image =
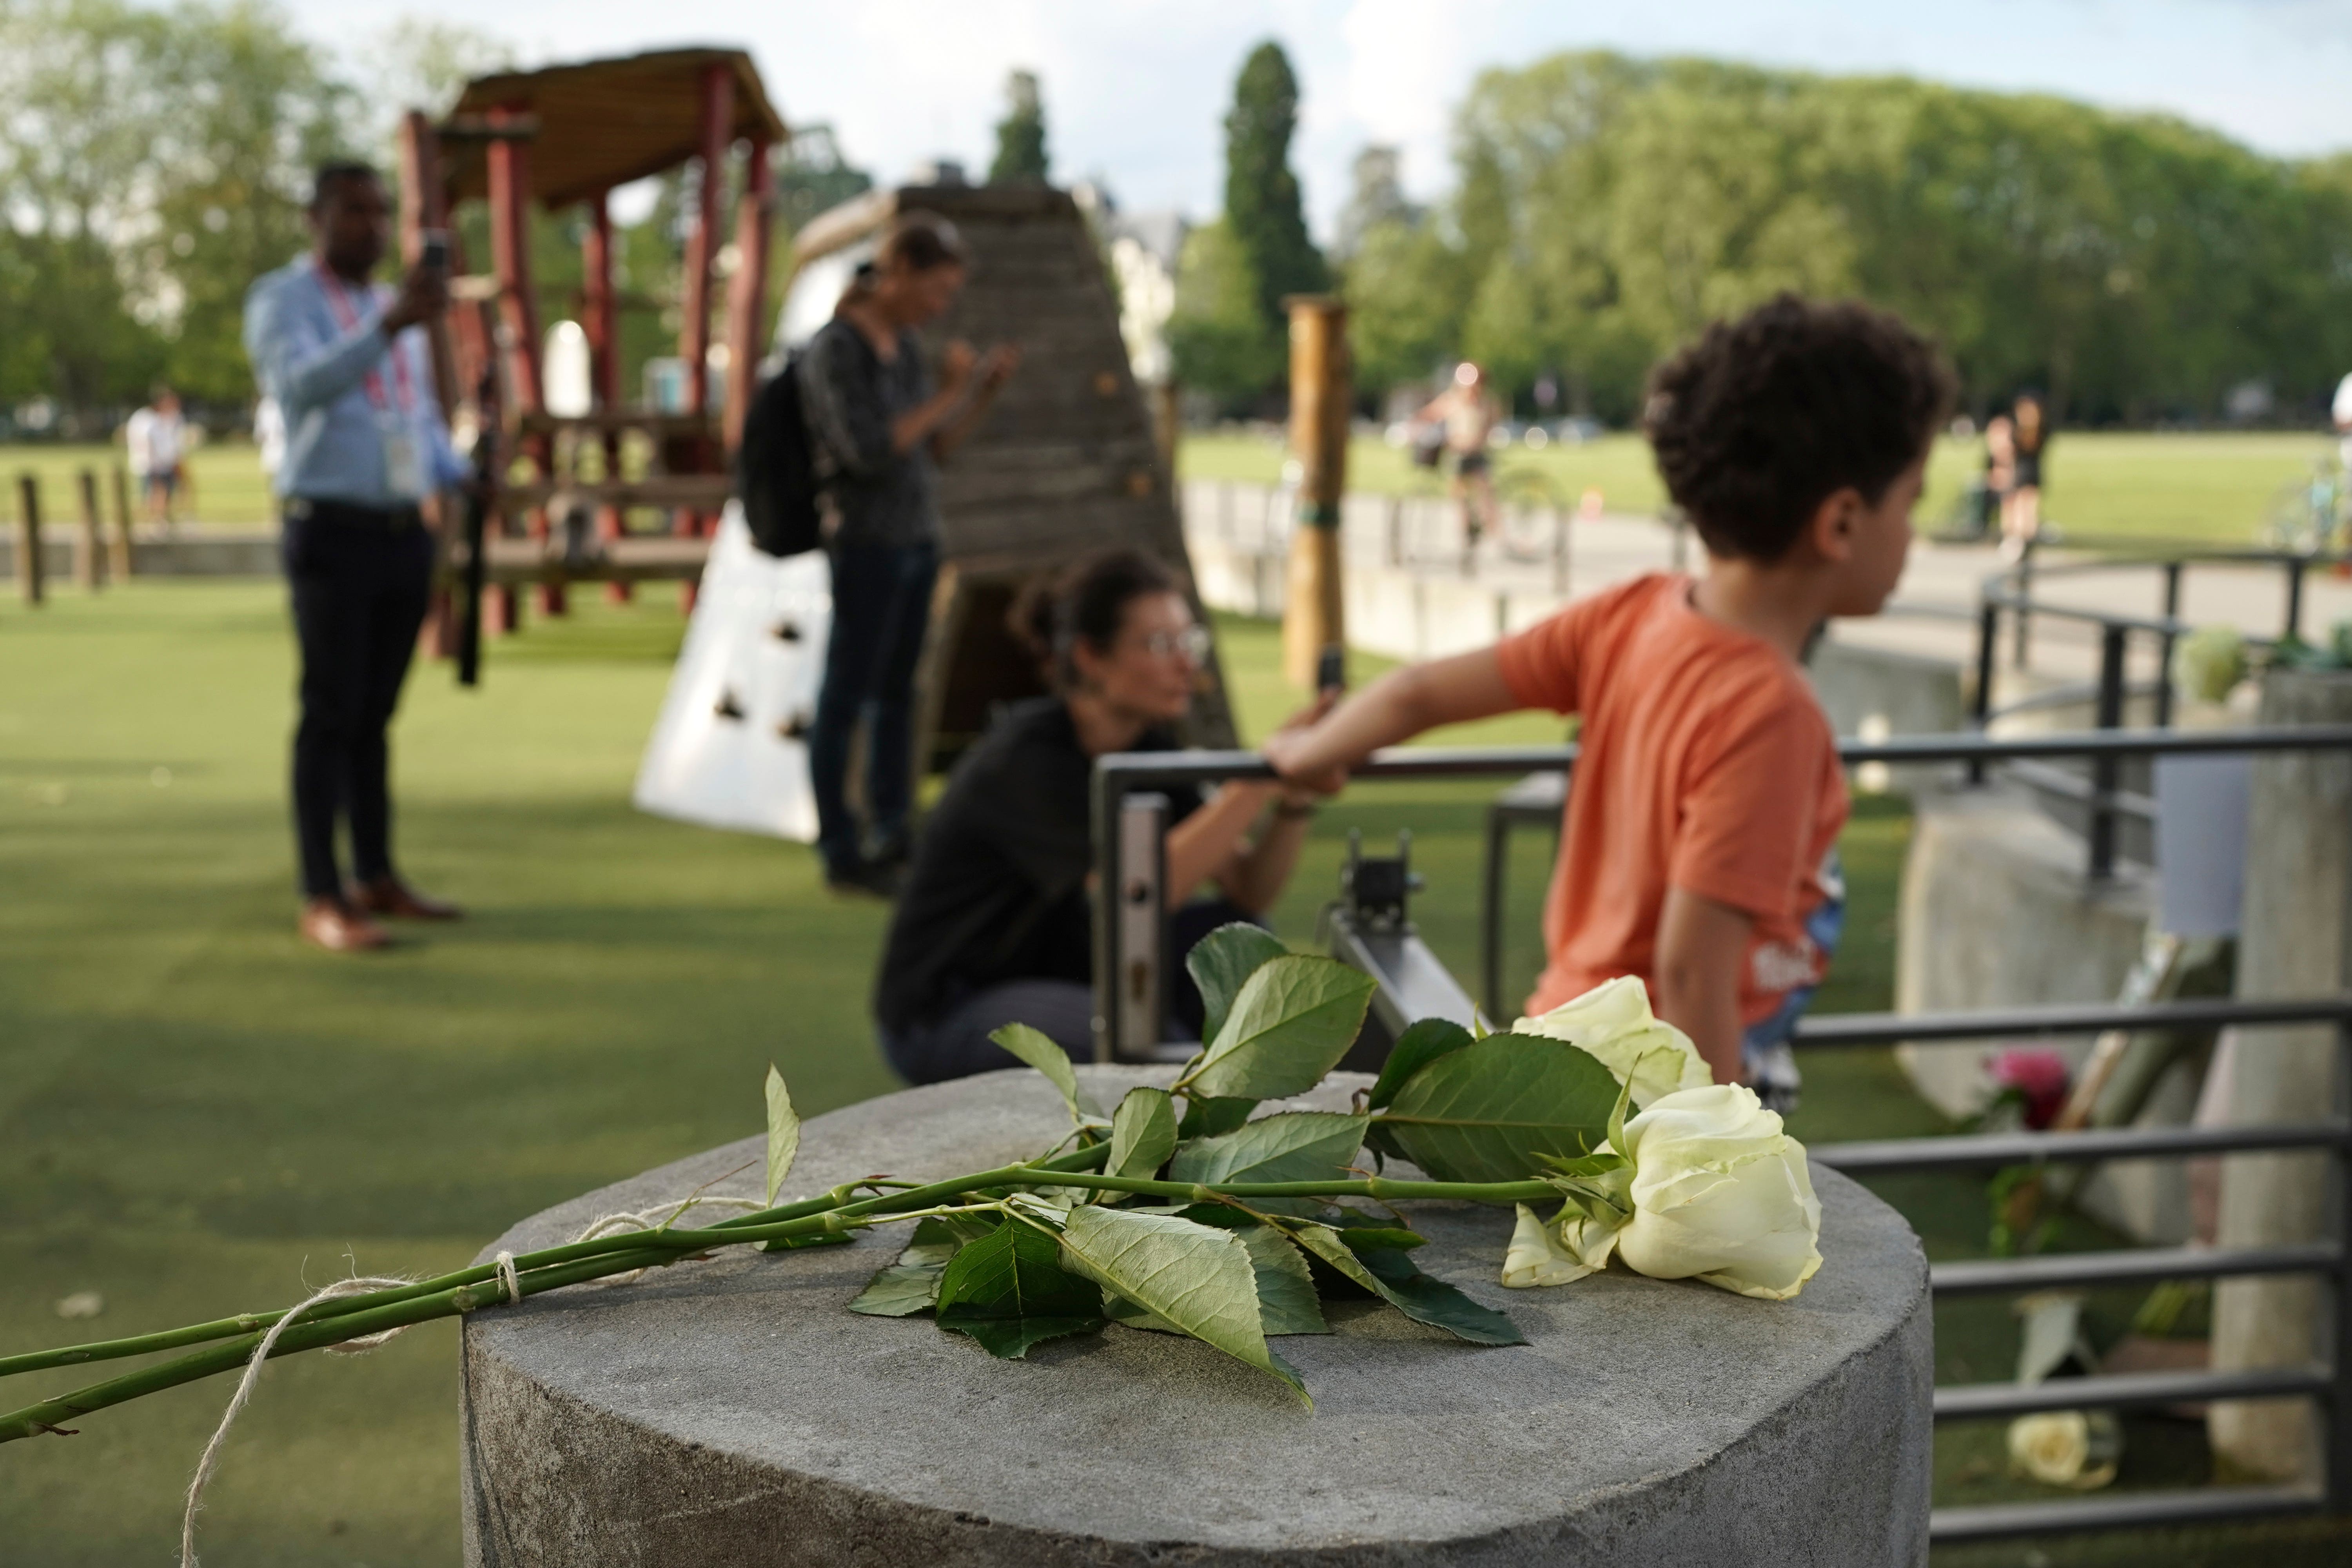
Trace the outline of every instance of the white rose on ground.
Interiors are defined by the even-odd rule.
[[[1744,1087],[1726,1084],[1669,1093],[1624,1125],[1622,1142],[1611,1141],[1624,1168],[1593,1174],[1574,1184],[1578,1193],[1549,1224],[1524,1207],[1505,1262],[1504,1285],[1530,1286],[1570,1282],[1605,1266],[1612,1253],[1636,1271],[1659,1279],[1692,1278],[1738,1294],[1767,1300],[1792,1299],[1822,1266],[1818,1245],[1821,1209],[1811,1184],[1803,1146],[1783,1131],[1781,1121]]]
[[[2121,1430],[2111,1413],[2101,1411],[2065,1410],[2038,1413],[2017,1418],[2008,1429],[2007,1445],[2012,1472],[2042,1484],[2087,1490],[2109,1484],[2117,1473],[2121,1449]]]
[[[1686,1034],[1654,1016],[1643,981],[1633,975],[1612,980],[1540,1016],[1523,1018],[1513,1025],[1512,1033],[1558,1039],[1578,1047],[1599,1059],[1622,1084],[1631,1079],[1634,1105],[1643,1110],[1666,1094],[1710,1085],[1712,1075]]]

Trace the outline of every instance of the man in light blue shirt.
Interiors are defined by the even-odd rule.
[[[390,245],[391,209],[381,177],[366,164],[336,162],[319,169],[310,209],[313,251],[257,281],[247,296],[243,337],[264,393],[282,412],[286,454],[271,481],[283,512],[282,551],[301,657],[300,716],[293,744],[292,793],[303,899],[299,928],[305,940],[333,952],[371,951],[389,944],[376,915],[447,921],[460,912],[408,887],[391,864],[387,731],[428,605],[434,551],[422,511],[428,498],[465,480],[467,471],[452,449],[434,387],[428,344],[417,326],[446,308],[447,279],[436,267],[413,269],[396,290],[369,281]],[[346,885],[338,868],[337,819],[348,823],[355,879]]]

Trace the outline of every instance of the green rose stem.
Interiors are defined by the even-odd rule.
[[[161,1332],[0,1358],[0,1377],[99,1361],[146,1354],[236,1335],[257,1334],[283,1318],[283,1310],[244,1314]],[[499,1268],[493,1264],[462,1269],[402,1288],[331,1300],[311,1308],[305,1321],[316,1321],[411,1300],[443,1294],[458,1288],[497,1279]],[[629,1232],[522,1255],[514,1260],[518,1271],[583,1258],[640,1250],[653,1235],[705,1234],[704,1232]],[[706,1228],[710,1231],[729,1231],[819,1215],[844,1207],[865,1182],[836,1187],[824,1196],[738,1216]],[[1096,1143],[1030,1163],[1028,1170],[1075,1171],[1102,1163],[1108,1146]],[[730,1237],[708,1245],[733,1244],[767,1238],[764,1233],[750,1237]],[[611,1271],[625,1272],[639,1264],[617,1265]]]
[[[1232,1198],[1363,1196],[1379,1199],[1445,1199],[1497,1204],[1541,1200],[1555,1190],[1546,1182],[1458,1183],[1389,1181],[1194,1184],[1103,1175],[1070,1167],[1100,1162],[1106,1146],[1093,1145],[1037,1163],[1009,1166],[850,1203],[839,1202],[840,1192],[698,1229],[663,1229],[549,1248],[515,1258],[519,1284],[526,1296],[609,1275],[667,1264],[704,1248],[851,1230],[898,1219],[946,1199],[997,1189],[1038,1185],[1080,1186],[1198,1202]],[[15,1359],[0,1370],[33,1370],[23,1363],[53,1365],[168,1348],[228,1333],[237,1336],[205,1350],[0,1415],[0,1442],[38,1435],[93,1411],[243,1365],[279,1313],[254,1314],[171,1332]],[[286,1331],[272,1348],[272,1358],[500,1303],[506,1299],[495,1266],[483,1266],[404,1288],[343,1299]]]

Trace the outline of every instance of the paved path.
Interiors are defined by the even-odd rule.
[[[1345,548],[1351,563],[1407,563],[1426,574],[1469,579],[1518,596],[1552,595],[1559,577],[1552,559],[1516,559],[1490,538],[1465,568],[1450,501],[1358,495],[1345,508]],[[1969,664],[1974,658],[1979,585],[2000,566],[1992,545],[1941,545],[1917,542],[1888,614],[1871,620],[1838,622],[1840,640]],[[1624,513],[1570,523],[1568,589],[1571,597],[1675,563],[1674,532],[1654,520]],[[2186,574],[2180,617],[2193,624],[2231,623],[2251,636],[2275,637],[2282,627],[2285,596],[2284,574],[2272,568],[2212,565]],[[2162,574],[2149,566],[2076,571],[2096,556],[2054,549],[2037,558],[2042,568],[2058,571],[2036,585],[2041,603],[2151,617],[2162,612]],[[1257,487],[1197,481],[1184,488],[1186,531],[1279,550],[1286,493]],[[2036,618],[2029,647],[2030,672],[2037,683],[2086,681],[2095,676],[2099,636],[2093,626],[2048,616]],[[2337,620],[2352,617],[2352,580],[2315,571],[2305,581],[2301,629],[2307,638],[2320,641]],[[2153,678],[2157,655],[2152,638],[2135,638],[2131,673],[2136,680]],[[1548,530],[1533,522],[1521,534],[1536,549],[1549,550]],[[1690,562],[1700,558],[1695,536],[1686,544]],[[2002,659],[2007,664],[2012,646],[2005,632]]]

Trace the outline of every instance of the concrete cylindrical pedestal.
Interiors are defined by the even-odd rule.
[[[2352,971],[2352,759],[2336,752],[2278,752],[2253,762],[2237,980],[2238,994],[2247,998],[2321,996],[2347,988]],[[2335,1031],[2326,1027],[2242,1028],[2229,1057],[2228,1118],[2234,1123],[2309,1122],[2334,1106]],[[2223,1162],[2217,1240],[2229,1247],[2307,1243],[2322,1234],[2329,1161],[2325,1154],[2233,1155]],[[2316,1342],[2321,1293],[2315,1279],[2225,1279],[2215,1290],[2212,1362],[2217,1370],[2305,1365],[2328,1359]],[[2308,1401],[2218,1402],[2208,1419],[2214,1450],[2241,1470],[2278,1479],[2316,1478],[2319,1448]],[[2264,725],[2352,723],[2352,673],[2281,669],[2264,676],[2260,721]]]
[[[1511,1215],[1466,1205],[1413,1205],[1423,1267],[1513,1314],[1529,1345],[1475,1349],[1372,1309],[1337,1308],[1332,1335],[1279,1341],[1317,1398],[1311,1413],[1276,1383],[1194,1342],[1122,1328],[1038,1346],[1024,1363],[999,1362],[926,1321],[857,1317],[846,1305],[898,1244],[902,1226],[845,1247],[784,1254],[730,1253],[617,1286],[593,1285],[472,1314],[464,1325],[466,1560],[470,1565],[1112,1564],[1925,1563],[1929,1483],[1931,1340],[1924,1258],[1903,1220],[1857,1185],[1817,1166],[1825,1265],[1796,1301],[1776,1304],[1613,1272],[1563,1288],[1508,1292],[1496,1283]],[[877,1171],[932,1179],[1035,1153],[1068,1127],[1059,1099],[1035,1074],[1011,1072],[910,1091],[813,1120],[788,1191],[803,1194]],[[593,1215],[674,1198],[761,1153],[747,1140],[535,1215],[496,1244],[517,1250],[568,1239]],[[1103,1101],[1165,1069],[1082,1068]],[[1300,1103],[1339,1109],[1350,1077]]]

